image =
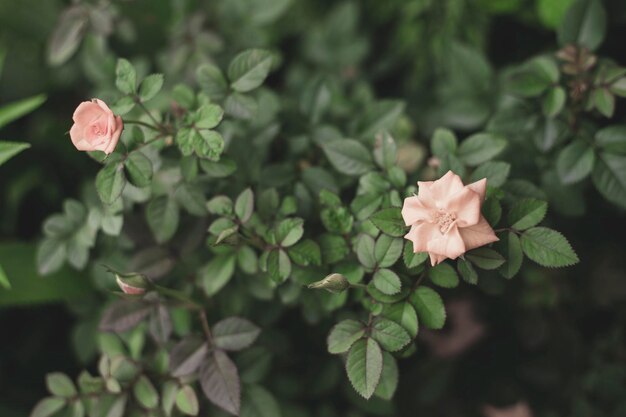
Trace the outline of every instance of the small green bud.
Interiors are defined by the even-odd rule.
[[[131,295],[140,295],[144,294],[147,290],[151,288],[151,283],[144,275],[137,273],[133,273],[125,274],[115,273],[116,280],[121,290],[125,293]]]
[[[335,293],[339,293],[349,288],[350,284],[346,278],[342,274],[336,273],[332,273],[321,280],[308,285],[308,289],[324,289],[330,292]]]

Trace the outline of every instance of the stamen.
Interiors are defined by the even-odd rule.
[[[447,233],[455,221],[457,216],[453,213],[450,213],[442,211],[436,211],[434,218],[435,222],[439,227],[441,233],[443,234]]]

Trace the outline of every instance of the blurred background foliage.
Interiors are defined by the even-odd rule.
[[[92,180],[98,167],[73,148],[67,135],[75,104],[112,85],[116,56],[130,56],[140,73],[154,67],[165,74],[168,83],[193,79],[196,66],[209,60],[213,52],[227,50],[233,53],[249,47],[269,47],[280,56],[281,65],[268,81],[273,88],[298,91],[311,76],[350,78],[356,100],[369,97],[398,98],[407,102],[406,129],[414,132],[415,143],[425,145],[435,127],[444,126],[468,133],[481,129],[498,108],[499,74],[529,57],[558,49],[555,32],[572,0],[369,0],[346,2],[327,0],[145,0],[72,2],[57,0],[0,0],[0,49],[6,54],[0,81],[0,104],[44,93],[48,99],[37,111],[1,129],[1,139],[27,141],[32,147],[0,168],[0,263],[14,285],[11,291],[0,288],[0,416],[23,416],[45,392],[42,374],[58,369],[75,376],[82,366],[94,367],[95,339],[90,326],[76,320],[99,298],[81,274],[67,269],[44,279],[38,277],[34,263],[35,244],[44,218],[61,207],[63,198],[80,196],[84,182]],[[537,416],[626,416],[626,260],[624,256],[626,224],[623,211],[589,187],[550,220],[570,239],[582,259],[578,266],[552,273],[531,268],[511,282],[495,281],[477,288],[464,286],[445,296],[450,299],[473,299],[487,336],[455,358],[438,358],[424,343],[418,355],[401,363],[401,384],[395,400],[396,415],[465,416],[479,415],[483,404],[505,405],[527,399]],[[322,331],[303,328],[299,318],[281,324],[298,335],[297,356],[283,362],[274,384],[289,392],[289,384],[303,377],[316,387],[324,400],[298,404],[323,417],[330,408],[344,410],[344,415],[390,415],[388,404],[364,403],[353,392],[338,393],[341,367],[318,370],[310,366],[326,337]],[[621,0],[605,0],[608,19],[606,40],[595,53],[626,65],[626,3]],[[618,101],[613,120],[624,123],[626,106]],[[528,169],[535,161],[520,160],[513,169]],[[73,35],[59,38],[59,25]],[[224,33],[225,45],[215,32]]]

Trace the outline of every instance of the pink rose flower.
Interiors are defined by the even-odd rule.
[[[533,413],[527,402],[523,401],[522,401],[510,406],[502,408],[497,408],[490,405],[485,405],[483,408],[483,415],[486,417],[533,417]]]
[[[108,155],[114,150],[118,142],[123,129],[123,122],[120,116],[115,116],[108,106],[102,101],[98,99],[83,102],[78,106],[73,115],[73,119],[74,123],[70,130],[70,135],[72,142],[77,149],[81,151],[103,151]]]
[[[411,227],[405,238],[412,241],[414,252],[428,252],[433,267],[447,258],[455,259],[467,251],[498,240],[493,230],[481,213],[481,206],[485,198],[486,184],[486,178],[465,186],[460,177],[449,170],[443,177],[436,181],[418,182],[419,191],[418,195],[406,198],[402,210],[402,215],[406,225]]]

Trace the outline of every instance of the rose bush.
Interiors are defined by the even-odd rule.
[[[221,0],[209,3],[174,1],[158,13],[139,2],[73,3],[61,15],[47,47],[49,65],[72,69],[86,81],[70,105],[77,107],[67,141],[59,133],[53,146],[88,152],[71,156],[88,171],[60,211],[46,218],[37,252],[37,269],[44,276],[77,269],[83,289],[70,303],[75,320],[74,346],[86,369],[74,377],[56,371],[44,377],[49,395],[34,406],[32,417],[229,415],[258,416],[413,415],[418,412],[444,415],[530,413],[546,400],[545,415],[563,410],[619,410],[620,391],[603,392],[601,381],[621,379],[609,370],[619,359],[620,319],[606,320],[613,332],[589,343],[564,316],[581,310],[591,293],[564,279],[589,267],[589,263],[561,271],[580,262],[572,246],[586,248],[579,258],[588,259],[591,243],[579,238],[571,246],[565,236],[578,236],[578,225],[598,231],[598,216],[589,215],[572,227],[567,216],[583,216],[585,203],[622,205],[624,187],[623,128],[609,124],[625,75],[621,67],[595,52],[606,32],[606,13],[600,0],[576,0],[561,21],[557,44],[541,45],[542,56],[495,70],[480,51],[486,38],[487,5],[460,1],[342,3],[329,8],[325,2]],[[595,362],[583,370],[570,364],[580,362],[579,345]],[[501,355],[510,355],[518,368],[499,371]],[[64,130],[70,126],[71,109],[63,110]]]

